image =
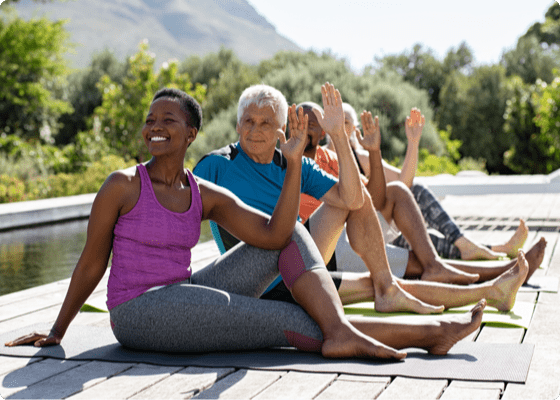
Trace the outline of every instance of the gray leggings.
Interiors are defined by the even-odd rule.
[[[300,306],[280,301],[264,300],[258,298],[279,274],[279,266],[285,270],[282,274],[289,288],[301,273],[313,269],[325,267],[320,254],[307,230],[298,222],[289,247],[281,251],[264,250],[242,243],[237,245],[200,271],[193,274],[190,281],[173,284],[157,290],[147,292],[110,310],[110,316],[115,337],[124,346],[137,349],[170,352],[191,352],[232,351],[285,346],[294,346],[304,350],[321,351],[322,333],[318,326]]]
[[[441,257],[451,259],[461,259],[461,255],[459,250],[453,243],[464,234],[453,219],[449,216],[435,196],[427,187],[419,184],[413,184],[411,190],[417,203],[428,226],[438,232],[429,232],[430,237],[435,247],[436,251]],[[397,246],[406,248],[410,250],[412,248],[402,234],[390,244]]]

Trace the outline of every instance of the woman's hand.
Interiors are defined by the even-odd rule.
[[[406,118],[405,127],[405,131],[407,139],[410,144],[418,144],[420,140],[422,133],[423,128],[425,124],[425,117],[421,114],[420,110],[416,108],[412,108],[411,111],[410,116]]]
[[[5,346],[10,347],[22,345],[32,344],[36,347],[42,347],[56,345],[60,344],[62,338],[55,336],[52,332],[48,335],[35,332],[30,334],[20,337],[12,341],[5,343]]]
[[[372,151],[376,151],[380,150],[381,138],[379,123],[379,119],[377,115],[373,119],[371,112],[363,111],[360,116],[363,128],[363,138],[359,133],[357,136],[358,141],[365,150]]]
[[[284,156],[288,160],[300,161],[303,155],[307,142],[308,115],[304,114],[303,107],[300,107],[299,114],[296,111],[296,106],[292,105],[288,110],[288,117],[290,132],[290,137],[287,141],[283,130],[278,130],[278,137],[280,141],[280,148]]]

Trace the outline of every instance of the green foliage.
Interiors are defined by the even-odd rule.
[[[153,96],[158,89],[165,87],[176,87],[193,96],[197,101],[202,102],[205,95],[205,88],[197,84],[193,90],[188,73],[178,74],[178,61],[169,61],[164,63],[158,73],[154,72],[154,55],[148,52],[148,42],[142,42],[139,47],[139,52],[129,59],[129,67],[127,75],[121,84],[116,83],[107,75],[102,77],[99,86],[103,96],[102,105],[95,109],[95,113],[101,124],[101,131],[111,148],[127,160],[133,158],[141,161],[149,157],[141,137],[140,131]]]
[[[506,84],[505,70],[500,65],[477,67],[469,77],[456,72],[448,80],[441,93],[441,103],[439,121],[439,126],[451,126],[452,131],[451,138],[461,140],[462,144],[460,152],[463,157],[480,158],[486,160],[488,171],[506,173],[510,170],[504,165],[504,152],[511,147],[512,139],[503,131],[504,116],[507,100],[510,96],[510,91]]]
[[[119,62],[109,50],[93,55],[89,67],[75,72],[69,76],[67,89],[68,95],[68,99],[72,106],[73,111],[62,115],[59,121],[62,126],[59,131],[56,137],[57,144],[62,145],[68,144],[74,140],[77,133],[87,130],[90,126],[91,117],[96,107],[102,105],[102,95],[98,88],[98,84],[102,76],[107,75],[114,82],[118,84],[122,84],[128,68],[127,64]]]
[[[28,138],[41,138],[47,142],[53,142],[52,136],[58,131],[58,117],[62,114],[71,111],[71,106],[65,101],[56,97],[61,91],[67,71],[63,56],[68,47],[68,34],[64,28],[65,21],[51,22],[46,18],[25,21],[9,13],[0,15],[0,133],[13,134]]]
[[[536,36],[526,36],[519,39],[516,48],[504,53],[500,64],[505,65],[507,76],[511,76],[516,75],[521,77],[525,83],[532,84],[539,79],[543,80],[548,83],[552,82],[554,68],[560,67],[560,53],[556,48],[544,49],[540,44]]]
[[[20,179],[13,177],[5,175],[0,175],[0,203],[21,201],[25,199],[25,185]]]
[[[96,162],[91,164],[84,172],[71,174],[63,173],[37,178],[26,183],[27,199],[36,199],[67,196],[97,192],[109,174],[114,171],[127,168],[136,164],[136,161],[126,161],[122,158],[115,155],[109,155]]]
[[[546,172],[552,172],[560,167],[560,117],[558,110],[560,103],[560,76],[558,76],[558,71],[555,71],[556,77],[550,85],[547,85],[543,82],[536,82],[541,85],[542,91],[533,93],[533,100],[536,106],[536,115],[533,122],[540,128],[540,134],[534,139],[543,151],[543,157],[539,160],[545,167]]]

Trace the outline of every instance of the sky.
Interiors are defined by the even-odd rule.
[[[365,66],[372,64],[375,58],[410,51],[415,43],[420,43],[426,48],[431,48],[438,59],[443,59],[449,49],[458,47],[463,41],[473,50],[475,65],[494,64],[500,61],[503,52],[515,47],[517,40],[534,22],[544,22],[544,15],[554,0],[472,0],[468,1],[450,0],[386,0],[316,0],[312,1],[298,0],[283,0],[279,2],[268,0],[247,0],[250,4],[276,28],[277,32],[291,40],[306,50],[324,51],[329,50],[338,57],[345,58],[357,73]]]

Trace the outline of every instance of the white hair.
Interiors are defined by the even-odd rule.
[[[288,104],[283,94],[278,90],[270,86],[262,84],[251,86],[244,90],[239,99],[237,117],[237,122],[239,123],[243,114],[248,107],[253,104],[260,108],[267,106],[271,106],[281,127],[287,124]]]

